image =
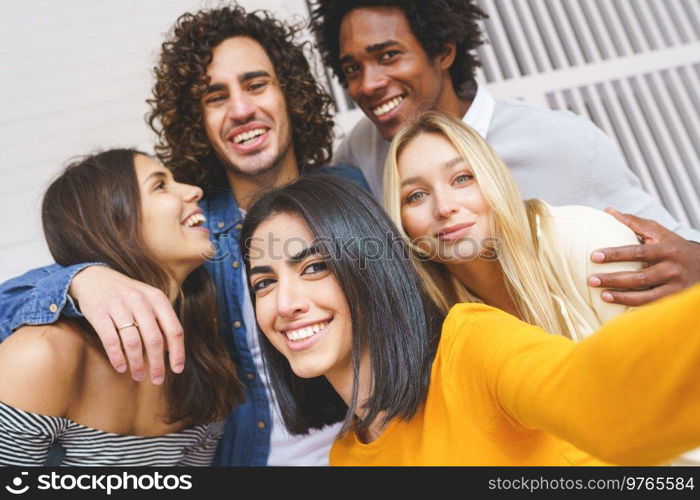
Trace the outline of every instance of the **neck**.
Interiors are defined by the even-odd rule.
[[[348,363],[346,368],[325,374],[328,381],[349,408],[352,400],[352,395],[354,376],[351,363]],[[357,404],[355,411],[356,418],[364,418],[367,412],[363,407],[364,403],[371,394],[371,367],[368,352],[362,355],[360,362]],[[372,441],[378,437],[384,429],[384,426],[380,425],[381,416],[371,423],[367,431],[360,437],[362,441],[366,443]]]
[[[467,262],[451,264],[446,264],[448,271],[474,295],[487,304],[519,317],[518,311],[505,286],[505,281],[499,261],[495,260],[491,261],[478,258]]]
[[[230,169],[226,171],[229,183],[235,198],[239,206],[247,211],[252,202],[261,192],[281,186],[291,182],[299,177],[300,173],[293,148],[290,147],[288,153],[280,160],[280,164],[272,167],[262,173],[251,175],[246,175],[234,170]]]
[[[449,79],[444,86],[444,88],[435,106],[435,110],[450,115],[454,118],[461,120],[468,110],[471,105],[472,101],[471,99],[463,99],[456,93],[449,74],[445,77]]]
[[[183,276],[179,275],[175,277],[171,277],[168,282],[168,288],[167,295],[170,303],[174,305],[179,295],[179,291],[181,290],[186,277],[188,273]]]

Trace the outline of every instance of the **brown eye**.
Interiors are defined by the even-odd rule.
[[[326,262],[322,261],[318,261],[310,264],[304,268],[302,274],[315,274],[327,270],[328,266]]]
[[[254,283],[252,286],[253,291],[256,292],[260,291],[267,287],[271,284],[274,283],[274,280],[269,278],[265,278],[267,279],[262,279]]]

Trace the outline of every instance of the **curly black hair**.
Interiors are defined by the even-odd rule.
[[[276,19],[267,11],[247,12],[239,6],[183,14],[178,18],[162,47],[159,63],[154,69],[156,81],[152,91],[154,98],[146,100],[151,108],[147,116],[148,125],[157,133],[156,154],[163,163],[171,168],[179,180],[195,183],[206,188],[225,185],[224,170],[213,149],[204,127],[201,99],[210,83],[205,71],[212,59],[212,52],[224,40],[239,36],[252,38],[263,47],[271,61],[284,94],[291,123],[294,150],[300,167],[317,167],[329,162],[332,154],[333,131],[332,100],[314,78],[304,52],[306,44],[296,43],[295,38],[303,26],[286,24]]]
[[[394,7],[399,9],[405,14],[412,31],[428,55],[432,58],[442,53],[447,42],[456,43],[456,58],[449,71],[455,89],[459,94],[464,84],[473,79],[476,68],[481,65],[476,56],[475,49],[484,42],[478,21],[488,17],[474,0],[362,0],[314,0],[312,4],[311,21],[310,25],[325,64],[332,69],[343,85],[347,83],[340,64],[339,32],[342,20],[347,13],[354,9],[365,7]]]

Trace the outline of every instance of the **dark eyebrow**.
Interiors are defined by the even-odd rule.
[[[239,76],[239,82],[243,83],[256,78],[263,77],[272,77],[267,71],[263,70],[252,71],[246,72]]]
[[[163,178],[167,179],[167,174],[163,171],[157,171],[152,173],[146,178],[142,184],[144,184],[148,183],[151,178],[156,177]]]
[[[259,274],[272,273],[272,267],[270,266],[254,266],[250,271],[250,275]]]
[[[365,51],[369,53],[377,52],[385,49],[391,46],[400,45],[397,41],[391,39],[386,41],[365,47]]]
[[[294,264],[302,261],[311,255],[319,253],[318,244],[308,247],[303,249],[296,254],[292,256],[288,259],[288,263]],[[271,266],[254,266],[250,271],[250,275],[258,274],[273,273],[273,270]]]
[[[297,263],[302,261],[311,255],[319,254],[318,243],[302,250],[288,259],[289,263]]]
[[[368,53],[373,53],[381,51],[387,48],[393,46],[400,44],[396,41],[391,39],[380,43],[370,45],[365,47],[365,51]],[[341,65],[351,61],[353,58],[351,55],[347,54],[342,56],[339,61]]]
[[[212,93],[220,91],[225,90],[226,87],[222,84],[219,83],[208,86],[205,92],[205,96]]]
[[[271,76],[267,71],[263,70],[256,70],[243,73],[238,78],[239,82],[243,83],[259,77],[269,77]],[[224,90],[226,90],[226,85],[219,83],[208,86],[205,92],[205,96],[212,93]]]
[[[461,156],[459,156],[447,161],[442,166],[443,169],[448,169],[452,167],[461,163],[465,162]],[[402,188],[407,185],[414,183],[420,180],[420,176],[415,176],[404,180],[401,184]]]

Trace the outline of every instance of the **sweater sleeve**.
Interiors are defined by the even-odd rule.
[[[700,444],[700,387],[697,370],[700,365],[700,322],[696,319],[700,306],[700,285],[691,289],[619,317],[603,326],[597,333],[577,344],[560,336],[551,335],[510,315],[484,305],[466,304],[455,306],[446,320],[442,336],[456,345],[450,351],[460,354],[466,384],[474,385],[473,378],[481,380],[480,389],[494,405],[494,418],[501,414],[515,428],[524,433],[533,428],[550,433],[607,462],[632,465],[645,465],[662,463]]]

